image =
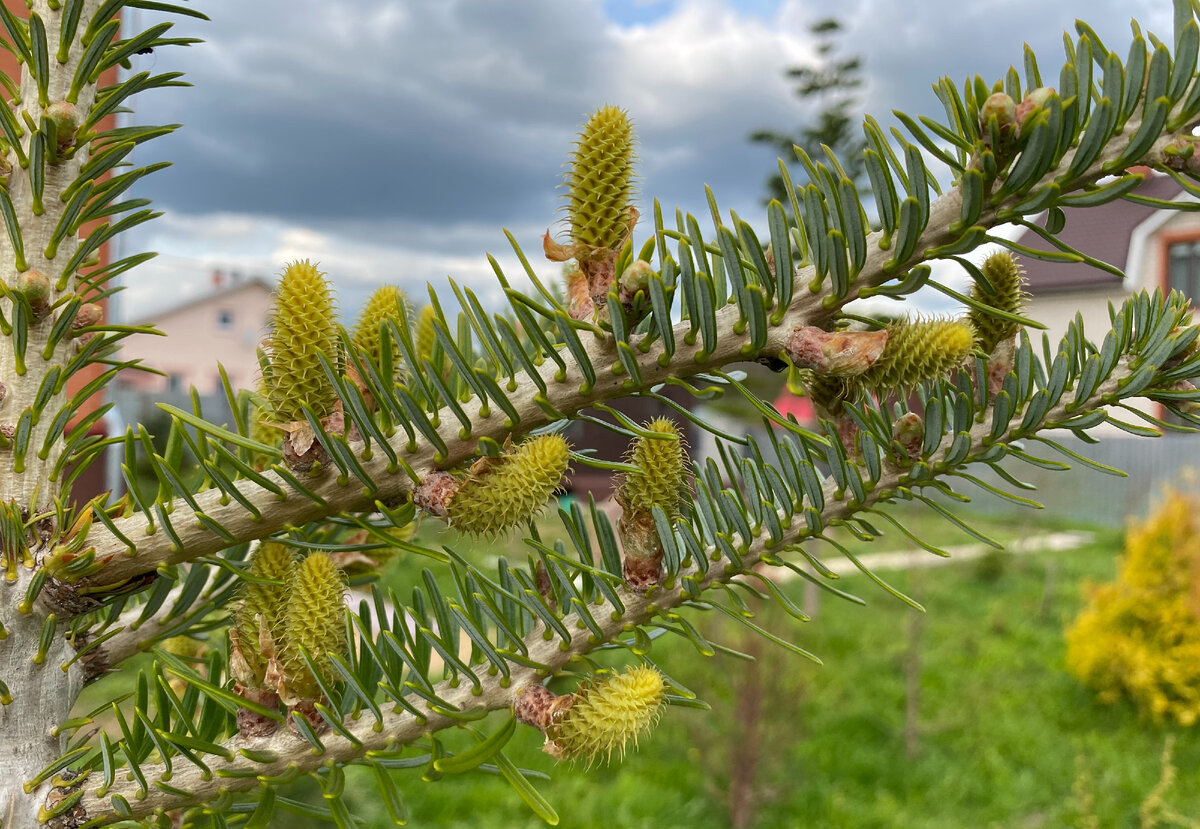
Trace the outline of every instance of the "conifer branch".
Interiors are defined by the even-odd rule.
[[[478,688],[468,681],[445,681],[433,687],[433,695],[445,703],[450,715],[414,697],[410,701],[419,707],[422,717],[385,710],[379,720],[367,713],[342,725],[353,741],[330,730],[320,737],[325,750],[315,753],[311,744],[283,727],[270,736],[251,740],[236,736],[221,745],[225,756],[213,755],[204,760],[211,773],[189,764],[176,763],[168,786],[154,786],[168,770],[162,765],[141,764],[140,774],[150,785],[145,791],[137,781],[121,779],[101,794],[94,781],[85,781],[78,805],[87,818],[97,817],[99,825],[206,802],[222,791],[247,791],[259,786],[259,778],[277,778],[314,771],[328,764],[349,762],[373,753],[394,752],[426,735],[461,723],[455,712],[492,711],[513,707],[522,690],[561,670],[579,656],[616,639],[631,626],[642,625],[691,598],[682,583],[691,579],[701,591],[744,575],[765,559],[814,536],[803,521],[798,520],[775,542],[761,526],[753,539],[744,539],[743,568],[735,570],[713,566],[703,572],[694,567],[680,572],[672,584],[647,594],[616,588],[624,611],[605,601],[590,612],[602,635],[573,613],[562,617],[562,623],[571,634],[570,642],[542,636],[547,629],[539,622],[523,640],[528,652],[521,660],[541,664],[541,669],[511,663],[509,679],[486,677]],[[856,501],[830,478],[824,485],[823,526],[829,526],[894,497],[900,486],[919,486],[902,467],[886,470],[864,500]],[[1048,410],[1041,422],[1055,423],[1095,408],[1118,393],[1133,371],[1123,363],[1083,401],[1062,401]],[[991,414],[970,430],[970,455],[1004,442],[1018,429],[1015,425],[995,441]],[[947,434],[928,457],[931,464],[955,450],[956,434]],[[109,804],[119,798],[129,806],[118,816]],[[1022,412],[1017,410],[1010,421],[1017,423]]]
[[[702,340],[686,345],[687,322],[674,326],[677,349],[667,364],[660,363],[661,348],[658,343],[646,353],[633,349],[643,382],[631,386],[628,374],[605,370],[598,372],[595,384],[584,392],[586,379],[569,353],[562,355],[568,366],[563,380],[556,379],[557,366],[550,361],[539,368],[549,407],[568,416],[593,404],[651,389],[669,378],[684,378],[734,363],[778,356],[796,327],[822,325],[864,290],[885,284],[927,260],[924,253],[953,244],[962,235],[951,230],[961,211],[963,191],[955,186],[931,205],[929,220],[909,260],[885,268],[895,251],[880,247],[881,231],[867,236],[868,254],[862,273],[845,296],[835,299],[820,293],[801,292],[791,303],[778,325],[771,326],[763,349],[746,354],[747,337],[734,331],[742,317],[735,303],[716,310],[716,348],[706,353]],[[241,494],[262,513],[261,519],[215,488],[192,496],[205,517],[239,539],[263,538],[286,527],[344,512],[371,510],[376,500],[388,506],[410,494],[414,482],[402,471],[389,471],[386,456],[359,461],[377,490],[369,494],[353,481],[341,485],[332,474],[302,481],[323,503],[296,492],[284,478],[270,471],[263,473],[287,498],[248,480],[234,482]],[[104,570],[86,580],[93,585],[117,585],[169,563],[181,562],[216,553],[228,546],[228,540],[203,522],[175,522],[180,545],[161,530],[147,534],[153,522],[141,513],[114,521],[118,536],[97,521],[87,538]],[[502,441],[511,434],[501,413],[493,410],[490,417],[480,417],[478,399],[469,404],[471,438],[461,439],[459,421],[443,410],[438,434],[450,451],[435,464],[436,448],[426,440],[418,440],[416,451],[409,452],[402,434],[392,441],[393,450],[420,474],[458,464],[473,456],[479,438]],[[520,433],[545,425],[551,418],[537,401],[540,384],[520,375],[517,388],[507,395],[520,416]],[[1190,138],[1190,124],[1160,137],[1135,163],[1161,167],[1174,160],[1170,149]],[[1126,148],[1114,140],[1063,192],[1064,196],[1098,180]],[[588,361],[599,368],[619,365],[612,336],[585,342]],[[975,226],[998,225],[997,212],[1022,200],[1028,191],[1011,195],[999,205],[983,209]],[[194,510],[180,497],[165,512],[183,516]],[[1074,153],[1067,153],[1058,168],[1052,169],[1040,180],[1044,183],[1069,165]],[[797,270],[796,284],[806,285],[816,271],[811,267]],[[1135,135],[1139,125],[1130,121],[1125,131]]]

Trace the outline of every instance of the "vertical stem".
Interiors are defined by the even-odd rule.
[[[56,284],[79,244],[74,236],[64,240],[51,260],[44,253],[66,205],[60,195],[76,179],[87,156],[87,147],[79,147],[71,158],[44,164],[43,192],[38,207],[29,168],[20,167],[16,150],[10,148],[6,160],[11,167],[6,188],[19,229],[20,256],[9,233],[0,227],[0,275],[7,294],[16,289],[21,274],[34,269],[50,279],[49,312],[36,321],[27,314],[23,355],[14,336],[0,336],[0,379],[7,392],[0,404],[0,432],[16,431],[23,418],[29,431],[26,449],[20,458],[12,445],[0,450],[0,502],[15,502],[29,516],[45,511],[60,494],[61,484],[51,476],[63,449],[56,440],[44,457],[38,457],[50,425],[68,401],[63,382],[39,410],[34,404],[44,380],[56,368],[61,372],[74,353],[75,343],[68,337],[43,357],[56,318],[76,288],[76,273],[69,273],[61,288]],[[28,794],[21,786],[62,754],[64,740],[52,731],[67,715],[83,684],[78,666],[65,672],[61,667],[73,653],[60,628],[40,654],[39,642],[49,631],[50,608],[37,601],[23,613],[19,607],[35,572],[21,565],[13,582],[0,584],[0,620],[9,636],[0,642],[0,674],[13,700],[0,708],[0,817],[4,829],[32,829],[39,826],[38,811],[50,786],[49,780]],[[34,0],[30,13],[39,15],[46,32],[49,72],[46,100],[50,105],[66,99],[83,50],[78,40],[70,47],[66,63],[57,62],[62,6],[52,10],[46,0]],[[28,66],[22,66],[19,101],[11,105],[25,133],[21,141],[23,155],[28,159],[33,134],[28,124],[39,125],[43,114],[37,84]],[[30,537],[34,559],[39,564],[58,530],[44,521]],[[82,87],[76,105],[82,121],[95,101],[95,84]],[[84,0],[79,35],[99,9],[100,0]],[[14,301],[6,296],[0,300],[0,311],[11,325],[14,321]]]

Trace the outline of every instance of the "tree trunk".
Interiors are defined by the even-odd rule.
[[[82,686],[82,673],[77,663],[65,672],[61,667],[75,653],[61,633],[54,637],[40,664],[34,662],[44,625],[49,615],[45,609],[35,605],[31,613],[23,614],[17,610],[33,574],[21,567],[16,581],[0,586],[0,619],[9,636],[0,642],[0,677],[7,686],[13,700],[0,707],[0,820],[4,829],[34,829],[39,826],[38,813],[52,784],[48,780],[31,793],[24,792],[23,784],[63,754],[66,736],[54,736],[54,729],[67,718]],[[50,826],[74,825],[64,821]]]

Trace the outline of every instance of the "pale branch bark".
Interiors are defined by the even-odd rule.
[[[55,728],[68,717],[82,683],[82,666],[62,667],[74,653],[62,634],[67,622],[64,611],[48,602],[49,590],[24,614],[17,608],[35,574],[22,566],[15,581],[0,585],[0,619],[9,635],[0,645],[0,677],[11,691],[13,702],[0,706],[0,732],[5,738],[0,750],[0,821],[6,829],[23,829],[39,825],[37,814],[50,783],[46,782],[27,795],[21,784],[61,756],[66,740]],[[50,304],[75,293],[75,273],[70,274],[62,291],[55,287],[61,272],[80,245],[73,234],[62,241],[53,260],[46,257],[46,248],[66,206],[60,195],[77,177],[89,154],[83,145],[70,158],[44,164],[43,212],[34,213],[34,195],[28,171],[19,166],[15,149],[10,149],[4,161],[11,168],[4,186],[11,200],[28,269],[39,271],[50,280]],[[0,379],[6,392],[0,403],[0,432],[19,422],[23,413],[34,410],[34,400],[50,371],[65,368],[76,348],[75,340],[66,337],[46,359],[42,356],[57,314],[64,313],[61,305],[39,321],[29,321],[24,357],[25,371],[20,374],[14,337],[0,335]],[[62,441],[53,441],[44,458],[39,452],[58,411],[69,402],[64,388],[51,395],[39,419],[33,420],[22,466],[18,464],[11,445],[0,450],[0,501],[18,503],[31,517],[54,503],[61,487],[51,474],[62,453]],[[65,100],[84,50],[78,40],[71,45],[66,63],[57,62],[62,8],[52,9],[46,0],[34,0],[29,11],[44,21],[49,58],[48,103]],[[0,276],[6,289],[0,301],[0,314],[13,321],[13,302],[6,297],[18,285],[17,254],[8,233],[0,231]],[[20,79],[20,102],[13,107],[18,123],[26,113],[37,125],[43,113],[35,80],[26,65]],[[47,519],[32,537],[34,562],[39,563],[47,551],[46,539],[54,529]],[[92,108],[97,88],[88,83],[80,91],[76,106],[83,119]],[[83,0],[81,20],[91,20],[101,5],[101,0]],[[39,641],[52,623],[57,631],[44,654],[38,654]],[[28,157],[32,133],[26,131],[21,143]]]
[[[250,739],[235,736],[225,743],[232,759],[206,755],[205,760],[212,774],[178,760],[169,779],[172,790],[192,793],[188,798],[153,785],[167,771],[163,765],[142,764],[142,771],[149,785],[144,794],[137,783],[120,775],[112,788],[102,794],[95,781],[85,781],[78,805],[86,819],[110,823],[122,819],[113,814],[108,800],[118,794],[130,803],[133,818],[202,803],[222,792],[246,791],[259,785],[259,778],[311,772],[331,763],[347,762],[373,751],[394,751],[430,733],[456,725],[457,721],[435,711],[414,695],[409,702],[426,712],[422,719],[406,712],[385,711],[379,723],[368,711],[344,725],[357,744],[329,730],[321,736],[326,751],[314,755],[311,745],[284,727],[269,737]],[[560,670],[577,657],[619,637],[621,633],[683,603],[688,597],[681,585],[686,577],[695,577],[702,590],[745,574],[765,556],[815,538],[797,510],[779,542],[772,543],[765,526],[754,527],[755,538],[742,539],[736,533],[731,543],[742,551],[743,569],[736,571],[713,565],[701,576],[694,565],[675,576],[667,585],[645,596],[617,587],[624,613],[608,602],[597,603],[592,613],[604,636],[599,638],[575,613],[565,616],[562,623],[573,635],[567,644],[556,635],[544,639],[545,626],[540,621],[523,640],[531,660],[546,666],[544,670],[511,663],[511,678],[506,684],[498,677],[484,676],[478,689],[466,678],[441,682],[434,692],[454,710],[465,711],[482,707],[490,711],[511,708],[522,689]],[[832,479],[825,481],[823,523],[825,527],[896,495],[898,486],[923,487],[928,481],[909,481],[908,471],[892,467],[885,472],[863,502],[852,501],[848,492],[840,492]],[[1131,372],[1123,361],[1080,407],[1063,400],[1049,410],[1042,422],[1055,422],[1101,404]],[[973,453],[991,445],[991,413],[969,431]],[[947,434],[929,458],[931,468],[950,451],[955,436]],[[260,763],[239,753],[244,748],[260,759],[265,751],[274,753],[276,759]],[[997,442],[1007,442],[1018,427],[1014,425]],[[1019,424],[1024,406],[1014,414],[1010,423]],[[703,553],[716,556],[715,547]]]
[[[158,612],[138,624],[145,610],[144,604],[136,604],[124,609],[112,623],[88,633],[74,642],[76,650],[88,649],[80,658],[84,671],[84,683],[89,682],[101,676],[130,657],[145,651],[167,631],[186,625],[196,617],[208,615],[213,612],[204,602],[210,587],[203,587],[195,603],[200,608],[196,611],[173,614],[172,609],[183,593],[185,586],[181,584],[169,591]],[[215,568],[209,568],[207,580],[209,586],[219,571]],[[97,637],[104,637],[103,643],[87,648]]]
[[[757,353],[744,353],[745,337],[734,332],[739,310],[731,304],[717,311],[718,335],[715,351],[705,354],[701,340],[689,346],[684,337],[692,329],[688,321],[675,326],[676,353],[666,366],[659,365],[661,345],[655,344],[645,353],[633,348],[644,382],[635,386],[619,366],[612,337],[584,341],[598,380],[586,395],[580,391],[585,378],[566,352],[567,372],[562,382],[555,379],[557,365],[548,360],[539,370],[550,406],[569,415],[594,403],[645,391],[671,377],[682,378],[735,362],[778,356],[796,326],[822,324],[865,288],[879,286],[899,274],[883,270],[892,253],[879,247],[880,232],[867,236],[868,253],[865,267],[845,297],[826,307],[823,293],[810,293],[803,288],[814,275],[813,268],[797,269],[796,284],[801,287],[779,325],[770,329],[765,346]],[[303,482],[325,502],[321,506],[294,490],[276,473],[264,473],[286,492],[282,497],[248,480],[236,482],[240,493],[263,514],[260,519],[215,488],[193,496],[201,512],[239,539],[263,538],[288,526],[310,522],[333,514],[370,509],[376,499],[390,505],[411,492],[412,480],[403,472],[389,472],[384,454],[376,452],[370,460],[359,459],[375,489],[369,491],[353,478],[341,486],[332,472]],[[106,566],[86,581],[95,585],[116,584],[170,563],[185,561],[226,549],[228,542],[197,519],[183,518],[193,512],[185,500],[177,498],[172,504],[173,526],[182,543],[177,548],[167,534],[140,513],[116,520],[117,530],[134,544],[135,550],[97,521],[87,539]],[[478,399],[468,404],[473,428],[468,440],[460,437],[460,421],[443,410],[438,431],[450,451],[439,466],[449,468],[473,456],[478,438],[488,437],[501,441],[509,435],[504,414],[492,405],[489,417],[480,416]],[[930,206],[930,220],[914,255],[904,266],[906,270],[922,262],[926,251],[948,244],[958,238],[948,228],[961,217],[961,192],[954,187]],[[519,374],[516,388],[509,396],[521,419],[514,432],[524,433],[551,420],[533,400],[540,390],[532,379]],[[415,451],[408,451],[406,435],[400,433],[390,441],[393,448],[420,475],[434,468],[435,448],[420,438]],[[1072,185],[1077,189],[1102,177],[1105,165],[1118,158],[1125,145],[1113,139],[1097,159]],[[1167,146],[1190,137],[1190,126],[1160,137],[1138,163],[1152,165],[1165,163]],[[1024,196],[1014,196],[998,207],[986,207],[977,224],[995,226],[997,210],[1018,202]],[[1038,184],[1049,181],[1072,161],[1073,149]],[[1139,124],[1131,121],[1124,131],[1133,136]]]
[[[9,636],[0,643],[0,678],[12,693],[12,702],[0,705],[0,734],[4,735],[0,749],[0,824],[7,829],[22,829],[38,826],[37,812],[50,790],[49,781],[27,794],[22,788],[23,783],[60,756],[64,747],[65,736],[57,734],[56,727],[67,719],[82,686],[83,671],[77,666],[65,671],[61,668],[75,653],[61,633],[53,638],[40,664],[34,662],[47,616],[44,612],[21,613],[18,606],[33,576],[32,571],[21,568],[15,582],[0,587],[0,621]],[[59,622],[56,627],[61,631],[66,622]]]
[[[28,173],[18,165],[15,151],[10,150],[5,160],[12,168],[6,187],[19,225],[23,251],[29,270],[39,271],[51,281],[50,305],[74,293],[76,286],[75,274],[71,274],[63,291],[54,287],[62,270],[80,245],[76,235],[62,240],[53,259],[45,257],[46,248],[67,204],[59,197],[76,178],[89,155],[87,146],[82,146],[68,159],[44,166],[43,214],[34,214],[34,194]],[[0,425],[15,425],[26,408],[31,408],[44,378],[53,367],[64,367],[77,348],[76,341],[68,336],[55,348],[48,360],[41,355],[61,308],[37,322],[30,321],[25,356],[27,370],[22,376],[16,373],[14,338],[0,336],[0,377],[8,390],[0,404]],[[11,450],[0,450],[0,467],[7,473],[0,476],[0,501],[15,501],[33,511],[50,505],[61,486],[49,478],[63,448],[60,441],[53,442],[45,459],[38,454],[56,412],[67,402],[65,383],[62,390],[53,395],[40,420],[33,425],[22,472],[13,468],[14,460]],[[48,95],[50,104],[66,99],[83,49],[77,41],[71,46],[67,63],[60,65],[55,57],[59,46],[61,10],[51,10],[45,0],[37,0],[31,10],[44,20],[50,64]],[[20,88],[21,102],[14,108],[19,122],[24,111],[38,124],[44,110],[39,106],[37,84],[27,67],[23,67]],[[18,275],[15,251],[8,234],[0,232],[0,274],[9,290],[16,288]],[[94,83],[82,87],[76,105],[82,120],[92,108],[97,90]],[[80,19],[89,21],[101,4],[100,0],[86,0]],[[12,319],[12,299],[1,297],[0,308],[8,319]],[[22,147],[28,156],[31,134],[28,130],[22,138]]]

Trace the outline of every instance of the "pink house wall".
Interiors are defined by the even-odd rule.
[[[150,392],[174,390],[185,391],[193,385],[202,396],[221,392],[218,363],[223,365],[234,388],[254,388],[260,376],[256,351],[265,334],[272,293],[264,282],[250,281],[154,316],[150,321],[167,336],[134,335],[124,340],[122,359],[142,358],[143,363],[170,375],[164,377],[136,371],[122,371],[121,382],[128,387]]]

